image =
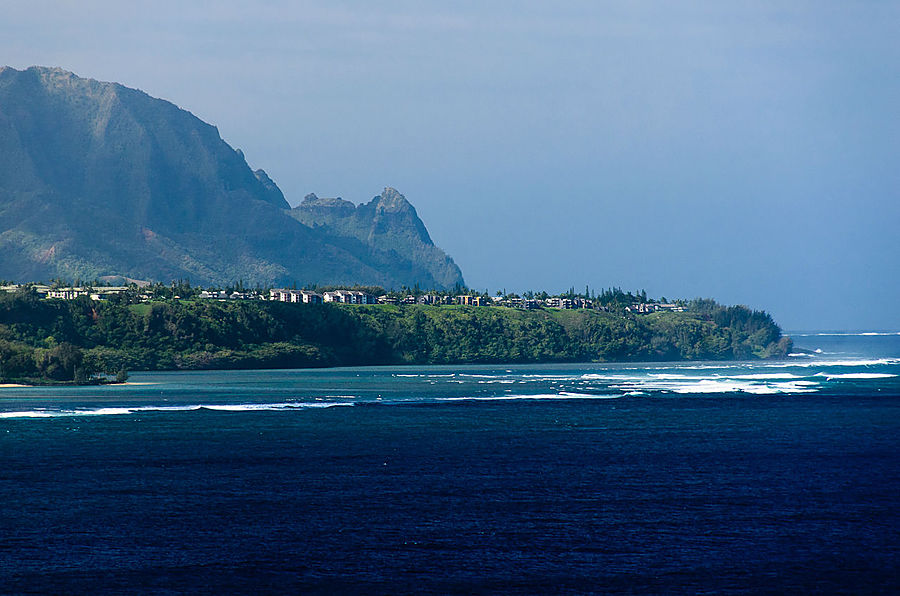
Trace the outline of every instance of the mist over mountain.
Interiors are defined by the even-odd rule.
[[[242,153],[226,144],[215,128],[169,102],[123,86],[82,78],[58,68],[33,67],[23,71],[0,67],[0,277],[19,281],[120,275],[138,279],[168,280],[182,277],[201,284],[225,284],[239,280],[253,284],[361,283],[395,287],[417,284],[423,287],[448,287],[462,282],[461,270],[435,245],[413,207],[393,188],[359,208],[346,201],[308,198],[293,211],[278,186],[263,170],[251,170]]]

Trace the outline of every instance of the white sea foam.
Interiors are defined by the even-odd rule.
[[[805,367],[839,367],[862,366],[895,365],[900,364],[900,359],[892,358],[881,358],[879,359],[854,359],[832,360],[820,360],[814,359],[810,361],[802,362],[778,363],[768,363],[762,366],[768,368],[782,368]]]
[[[668,368],[676,368],[679,370],[705,370],[728,369],[738,368],[743,369],[750,368],[751,365],[744,363],[731,364],[722,363],[718,364],[698,365],[678,365]]]
[[[743,392],[757,394],[766,394],[779,393],[779,390],[769,385],[746,382],[723,380],[703,379],[698,382],[689,384],[673,385],[672,390],[677,393],[683,394],[690,393],[728,393]]]
[[[600,380],[623,381],[639,379],[644,377],[633,375],[611,374],[602,374],[588,373],[590,374],[585,374],[580,377],[581,380]]]
[[[95,416],[120,415],[133,413],[133,408],[122,408],[108,407],[106,408],[100,408],[92,410],[79,410],[77,415],[86,416]]]
[[[816,358],[805,354],[809,361],[715,363],[688,365],[668,365],[644,368],[620,367],[564,377],[553,375],[522,375],[529,380],[543,382],[568,381],[573,385],[592,390],[619,390],[626,394],[654,392],[682,394],[738,393],[763,395],[778,394],[797,394],[818,392],[829,379],[849,378],[865,379],[888,378],[881,373],[856,373],[848,371],[846,376],[840,375],[838,371],[821,373],[822,380],[814,380],[813,371],[805,372],[812,366],[828,371],[829,367],[847,368],[852,367],[887,366],[900,364],[900,359],[888,358]]]
[[[567,392],[550,394],[521,394],[494,396],[473,396],[451,397],[437,398],[438,401],[500,401],[523,400],[562,400],[585,399],[613,399],[621,397],[621,395],[607,394],[587,394]]]
[[[726,365],[706,374],[681,374],[677,372],[685,369],[696,370],[701,367],[677,367],[674,372],[651,373],[641,376],[593,374],[590,379],[602,385],[604,381],[610,383],[607,388],[625,392],[642,391],[683,394],[736,393],[757,394],[761,395],[785,393],[810,393],[819,391],[825,382],[844,379],[864,380],[893,378],[900,375],[886,372],[848,372],[828,371],[830,367],[846,368],[851,367],[888,366],[900,364],[899,359],[881,358],[877,359],[839,359],[794,363],[772,363],[748,365]],[[813,366],[825,370],[815,374],[778,369],[790,368],[806,370]]]
[[[14,412],[0,412],[0,418],[43,418],[54,417],[53,413],[45,411],[16,411]]]
[[[777,383],[773,384],[772,387],[783,393],[813,393],[818,391],[819,387],[819,383],[808,381],[788,381],[790,382]]]
[[[817,383],[806,381],[786,381],[766,383],[756,379],[737,379],[726,377],[697,377],[689,382],[685,379],[649,379],[637,382],[611,386],[611,388],[621,390],[625,392],[642,391],[652,391],[682,394],[740,393],[756,394],[807,393],[817,391]]]
[[[549,375],[531,374],[521,375],[521,379],[526,379],[530,381],[569,381],[578,378],[578,375]],[[583,378],[585,375],[581,375]]]
[[[325,408],[341,406],[353,406],[353,403],[328,402],[283,402],[281,403],[235,404],[197,404],[181,406],[146,406],[124,407],[109,407],[90,409],[30,410],[26,411],[0,412],[0,418],[42,418],[65,417],[105,416],[115,416],[153,412],[185,412],[201,410],[227,411],[232,412],[259,411],[272,411],[314,408]]]
[[[193,405],[175,406],[143,406],[130,408],[131,412],[154,411],[168,412],[185,411],[196,411],[204,406],[194,404]]]
[[[204,405],[202,409],[217,411],[227,411],[231,412],[252,411],[286,409],[290,407],[296,407],[298,406],[284,404],[279,407],[268,407],[264,404],[217,404],[215,405]]]
[[[877,336],[900,336],[900,332],[860,332],[856,333],[844,332],[823,332],[821,333],[801,333],[789,334],[793,337],[854,337]]]
[[[752,374],[725,375],[729,378],[736,379],[770,380],[777,379],[787,379],[804,378],[790,373],[755,373]]]
[[[837,379],[879,379],[896,377],[899,376],[895,374],[879,373],[853,373],[837,374],[819,373],[815,376],[822,376],[827,377],[828,380]]]
[[[721,367],[726,369],[719,373],[704,375],[697,374],[693,375],[670,373],[652,373],[643,376],[631,375],[606,375],[598,374],[584,375],[585,380],[610,382],[609,388],[628,392],[635,391],[658,391],[674,393],[742,393],[763,394],[786,393],[809,393],[817,390],[819,383],[812,381],[803,381],[808,376],[787,372],[763,372],[755,373],[743,372],[746,368],[732,373],[728,372],[727,367]]]
[[[319,401],[317,402],[293,402],[266,404],[224,404],[204,405],[200,406],[200,409],[237,412],[246,411],[273,411],[299,409],[305,409],[324,408],[353,406],[353,403],[341,402],[329,402]]]

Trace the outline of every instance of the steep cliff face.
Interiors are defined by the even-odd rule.
[[[368,244],[310,228],[293,216],[281,191],[263,170],[252,171],[241,153],[222,141],[217,129],[170,103],[120,85],[81,78],[61,69],[35,67],[22,71],[0,67],[0,277],[23,280],[123,275],[134,278],[166,280],[181,277],[200,283],[227,283],[240,279],[252,283],[375,283],[391,287],[414,283],[443,286],[416,255],[397,250],[390,258],[373,252]]]
[[[396,258],[402,254],[411,260],[413,264],[424,268],[440,286],[449,287],[462,282],[462,275],[457,265],[442,251],[434,245],[426,228],[412,205],[395,189],[389,187],[368,203],[357,206],[340,198],[320,198],[313,194],[307,195],[302,203],[292,210],[292,215],[307,226],[335,237],[354,238],[386,258]]]

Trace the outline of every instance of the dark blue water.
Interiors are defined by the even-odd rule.
[[[197,592],[430,593],[788,592],[896,593],[900,570],[900,382],[900,337],[868,337],[847,341],[820,337],[796,338],[823,352],[778,363],[359,369],[134,375],[131,386],[82,389],[5,389],[0,407],[0,592],[11,593]]]

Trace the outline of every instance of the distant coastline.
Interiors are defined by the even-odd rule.
[[[0,383],[29,383],[96,384],[127,380],[127,371],[302,368],[335,366],[644,361],[721,360],[779,358],[791,353],[792,343],[767,313],[740,306],[722,306],[711,300],[680,301],[677,308],[656,309],[657,302],[619,291],[604,293],[593,308],[565,308],[582,298],[555,298],[562,307],[527,307],[462,305],[396,304],[293,303],[275,300],[204,299],[197,296],[129,300],[124,294],[99,301],[88,296],[42,299],[27,289],[0,295]],[[411,293],[408,302],[417,302]]]

